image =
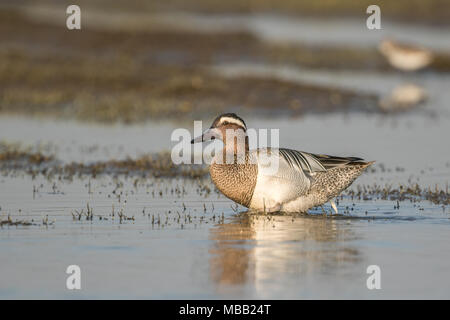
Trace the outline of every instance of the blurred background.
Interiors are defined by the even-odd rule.
[[[81,30],[67,30],[66,25],[66,9],[72,1],[50,0],[31,1],[3,0],[0,6],[0,114],[25,114],[111,123],[115,122],[132,123],[155,119],[186,119],[212,117],[223,111],[235,111],[245,116],[257,112],[258,116],[298,117],[310,113],[341,113],[346,112],[379,113],[409,111],[448,86],[447,79],[444,86],[438,76],[450,72],[450,6],[447,0],[352,1],[252,0],[131,1],[81,0],[77,2],[81,9]],[[367,8],[372,3],[381,7],[381,30],[369,30],[366,26]],[[445,97],[437,96],[433,107],[422,108],[422,112],[432,114],[442,110]],[[406,70],[390,63],[407,59]],[[384,51],[382,44],[387,39],[390,45]]]

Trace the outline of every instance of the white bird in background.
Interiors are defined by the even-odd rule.
[[[433,53],[429,50],[423,47],[401,44],[392,40],[387,39],[380,42],[378,49],[386,58],[391,65],[396,68],[403,71],[416,71],[426,67],[432,62],[433,58]]]
[[[395,87],[389,95],[385,97],[380,100],[379,105],[380,109],[387,112],[404,111],[408,110],[414,107],[423,102],[427,99],[427,94],[423,88],[414,84],[407,83],[399,86]]]

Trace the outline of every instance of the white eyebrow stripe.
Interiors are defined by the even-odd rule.
[[[223,122],[227,122],[235,124],[240,126],[246,129],[246,127],[244,123],[241,120],[229,117],[222,117],[220,120],[219,124],[222,124]]]

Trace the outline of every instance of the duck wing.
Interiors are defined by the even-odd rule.
[[[280,204],[284,204],[294,200],[308,193],[317,176],[321,172],[325,172],[333,168],[358,163],[364,163],[363,159],[354,157],[337,157],[326,155],[318,155],[305,152],[282,148],[278,149],[274,148],[264,148],[250,151],[250,158],[256,157],[258,165],[258,175],[252,199],[252,206],[256,208],[270,208]],[[272,166],[265,156],[276,156],[279,161],[277,166]]]
[[[286,203],[306,194],[310,189],[313,179],[309,171],[317,170],[326,171],[320,163],[311,156],[297,151],[287,149],[267,148],[261,148],[261,149],[250,151],[251,158],[256,157],[258,166],[258,174],[252,200],[252,206],[260,208],[270,208],[280,204]],[[275,157],[276,162],[273,162],[273,157]],[[270,158],[269,162],[266,157]]]
[[[310,174],[315,172],[326,171],[326,168],[318,158],[318,157],[310,153],[288,149],[280,148],[279,153],[280,157],[286,161],[293,169],[297,170],[301,170]]]
[[[364,164],[368,163],[364,159],[357,157],[344,157],[334,156],[322,154],[314,154],[295,150],[280,148],[279,151],[280,157],[288,163],[291,168],[298,170],[302,170],[307,173],[311,174],[315,172],[322,172],[337,167],[342,167],[350,165]]]
[[[367,163],[364,159],[356,157],[343,157],[333,156],[321,154],[309,154],[313,157],[318,161],[320,162],[323,167],[327,170],[337,167],[342,167],[352,165],[356,165],[367,164]]]

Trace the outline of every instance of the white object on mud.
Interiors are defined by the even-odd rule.
[[[403,84],[393,89],[391,93],[386,97],[382,98],[379,103],[379,107],[384,111],[404,111],[414,107],[423,102],[427,99],[427,94],[423,88],[414,84]]]
[[[398,43],[391,40],[382,40],[379,46],[379,50],[386,58],[390,64],[394,67],[403,71],[415,71],[424,68],[430,64],[433,60],[433,56],[432,52],[427,49],[422,47],[416,46],[407,45]]]

